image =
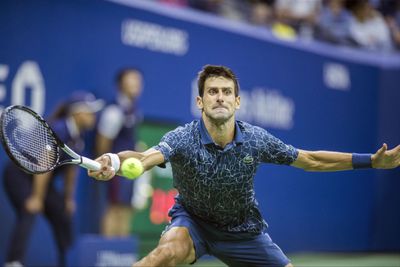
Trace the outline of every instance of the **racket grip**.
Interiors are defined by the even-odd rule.
[[[79,165],[87,169],[93,170],[96,171],[101,169],[101,165],[100,163],[90,159],[82,156],[81,158],[82,162]]]

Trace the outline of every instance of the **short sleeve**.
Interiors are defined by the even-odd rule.
[[[286,144],[265,130],[262,129],[260,133],[260,140],[261,142],[259,148],[261,159],[262,162],[269,163],[285,165],[289,165],[293,163],[297,159],[298,153],[297,149],[291,145]]]
[[[116,105],[109,105],[102,113],[99,121],[98,128],[98,132],[104,136],[110,139],[115,139],[122,127],[124,122],[124,115],[120,108]]]
[[[182,127],[178,127],[178,128],[165,134],[162,138],[158,145],[154,146],[153,148],[159,151],[163,154],[164,157],[166,162],[169,162],[171,158],[175,156],[178,152],[179,148],[182,144],[182,139],[180,133]]]

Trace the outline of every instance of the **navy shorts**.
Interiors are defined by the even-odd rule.
[[[290,261],[278,246],[271,240],[270,236],[266,233],[251,235],[244,233],[228,233],[220,231],[211,225],[200,221],[192,216],[179,204],[175,204],[169,213],[172,218],[164,233],[173,227],[187,227],[193,242],[196,254],[196,260],[205,254],[209,254],[215,256],[229,266],[272,266],[276,267],[281,266],[286,266]]]

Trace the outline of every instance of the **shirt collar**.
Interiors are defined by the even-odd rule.
[[[215,144],[214,143],[207,130],[204,123],[203,119],[201,117],[199,127],[201,139],[201,141],[204,145],[213,144]],[[239,126],[237,121],[235,121],[235,131],[234,142],[238,144],[241,143],[243,143],[243,135],[241,130]]]

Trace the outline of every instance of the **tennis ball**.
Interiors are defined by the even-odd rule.
[[[129,179],[134,179],[141,175],[142,174],[144,170],[143,165],[139,159],[131,157],[123,161],[121,165],[121,175]]]

